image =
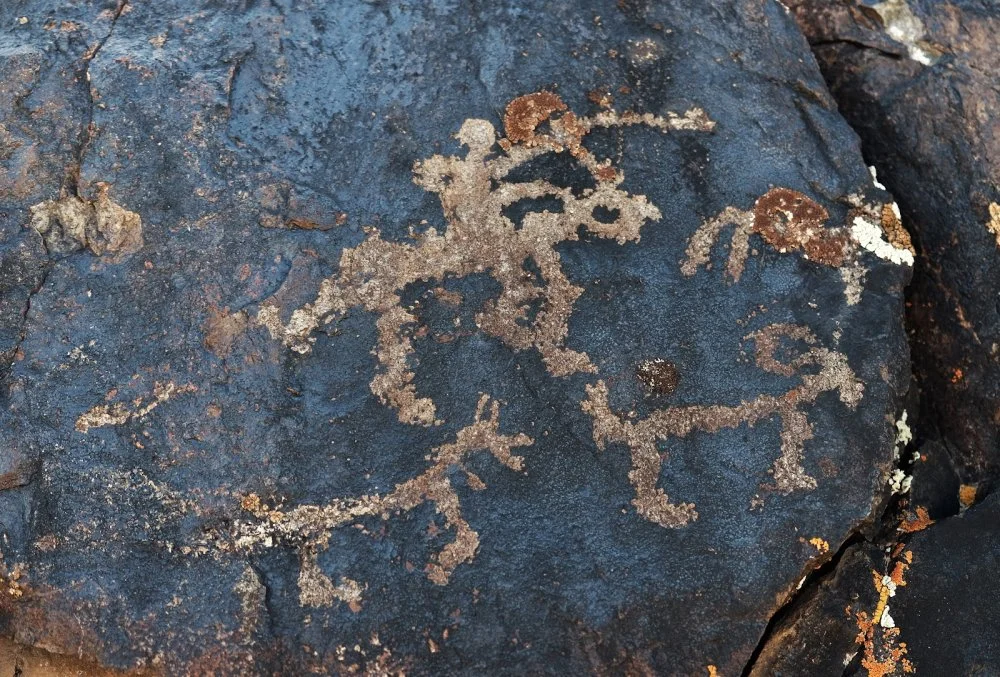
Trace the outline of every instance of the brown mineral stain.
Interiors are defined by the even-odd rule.
[[[588,100],[597,105],[603,108],[610,108],[613,103],[613,98],[612,93],[601,90],[592,90],[587,93]]]
[[[23,463],[12,470],[0,474],[0,492],[25,486],[30,483],[33,466],[28,463]]]
[[[456,306],[460,306],[463,301],[463,296],[460,292],[451,291],[441,286],[434,288],[433,293],[435,297],[447,305]]]
[[[203,326],[204,338],[204,346],[218,357],[223,358],[228,356],[236,339],[246,331],[249,319],[247,313],[243,310],[229,314],[227,307],[222,309],[212,308],[206,321]]]
[[[671,362],[661,359],[646,360],[639,364],[636,369],[637,378],[644,384],[651,393],[658,395],[669,395],[675,390],[679,382],[679,375],[676,366]]]
[[[73,677],[84,675],[91,677],[118,677],[160,674],[151,670],[139,670],[119,671],[101,666],[94,662],[73,656],[47,651],[41,648],[25,646],[7,638],[0,638],[0,675],[8,676],[39,677]]]
[[[320,223],[306,218],[298,217],[290,217],[285,222],[286,227],[295,229],[308,230],[328,230],[334,227],[334,224]]]

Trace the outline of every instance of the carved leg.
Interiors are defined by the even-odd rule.
[[[804,443],[813,437],[812,427],[804,413],[788,406],[780,414],[782,422],[781,441],[781,454],[774,464],[773,468],[774,486],[777,491],[786,494],[798,489],[813,490],[817,485],[816,480],[807,474],[802,466]]]
[[[703,223],[690,238],[681,267],[682,274],[689,277],[695,274],[699,267],[707,266],[710,261],[711,249],[717,242],[722,230],[726,225],[733,224],[737,226],[726,269],[734,280],[738,280],[749,252],[748,238],[753,227],[754,219],[753,212],[727,207],[716,217]]]
[[[417,425],[431,425],[435,423],[435,405],[430,398],[417,397],[415,387],[412,382],[415,376],[408,366],[408,356],[414,352],[410,338],[404,334],[403,328],[406,324],[417,322],[417,318],[398,305],[390,308],[380,316],[377,322],[378,338],[377,356],[382,368],[371,381],[371,391],[384,403],[396,409],[400,422]]]
[[[675,528],[684,526],[698,516],[693,503],[672,504],[663,490],[657,487],[662,464],[661,457],[654,439],[649,439],[630,444],[633,469],[629,474],[629,478],[636,490],[636,496],[632,502],[638,513],[647,519],[664,527]]]

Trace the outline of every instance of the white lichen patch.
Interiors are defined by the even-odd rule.
[[[894,462],[898,462],[902,456],[902,452],[913,439],[912,432],[907,422],[908,412],[904,409],[899,418],[895,423],[896,435],[894,442],[893,457]],[[896,468],[890,475],[887,482],[893,494],[903,494],[908,493],[912,485],[913,477],[900,468]]]
[[[893,471],[889,478],[888,483],[890,488],[894,494],[905,494],[910,490],[912,482],[912,476],[907,475],[903,470],[896,468]]]
[[[899,419],[897,420],[895,425],[897,432],[895,443],[897,450],[900,450],[910,443],[913,438],[912,431],[907,423],[908,415],[907,411],[904,409]]]
[[[896,627],[894,619],[891,616],[889,612],[889,606],[887,605],[884,609],[882,616],[879,622],[880,626],[887,629]]]
[[[911,10],[904,0],[887,0],[877,4],[872,7],[882,20],[887,34],[894,40],[904,45],[910,58],[924,65],[934,65],[940,58],[941,52],[930,44],[924,39],[926,34],[925,26],[918,16]]]
[[[877,171],[875,166],[869,166],[868,168],[872,178],[873,184],[876,188],[883,190],[887,190],[885,185],[880,182],[877,177]]]
[[[898,265],[905,265],[912,266],[914,262],[913,253],[907,249],[895,246],[886,240],[882,228],[871,223],[862,217],[856,216],[851,227],[851,234],[855,241],[863,248],[878,257]]]
[[[886,589],[889,597],[894,597],[896,593],[897,586],[890,576],[884,575],[882,580],[882,584]]]

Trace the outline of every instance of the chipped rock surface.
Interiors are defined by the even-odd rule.
[[[791,15],[773,2],[373,3],[59,2],[0,5],[0,464],[0,629],[20,647],[119,670],[167,674],[385,674],[582,673],[739,674],[799,582],[834,554],[884,502],[909,366],[902,316],[911,247],[887,193],[873,182],[852,130],[839,115]],[[873,589],[866,632],[890,632],[873,617],[883,593]],[[907,610],[896,593],[890,618],[904,626]]]

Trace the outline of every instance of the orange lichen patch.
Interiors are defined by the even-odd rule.
[[[173,396],[197,391],[197,387],[192,384],[178,385],[172,382],[164,383],[156,382],[151,396],[136,398],[131,409],[121,402],[110,404],[97,405],[80,416],[77,420],[75,426],[77,431],[85,434],[92,428],[113,425],[120,425],[132,420],[144,417],[161,404],[167,401]]]
[[[987,228],[993,235],[996,241],[998,247],[1000,247],[1000,204],[993,202],[989,206],[990,219],[987,223]]]
[[[869,676],[887,677],[913,673],[915,669],[911,661],[907,658],[907,644],[898,640],[901,632],[890,615],[888,600],[895,595],[899,587],[905,586],[904,574],[912,560],[912,553],[907,550],[902,560],[896,559],[890,563],[891,569],[889,574],[884,575],[872,570],[873,583],[878,596],[877,606],[870,617],[864,610],[855,615],[859,632],[855,642],[863,647],[864,654],[861,665],[867,670]]]
[[[904,579],[905,571],[909,568],[909,564],[912,560],[912,553],[910,553],[909,561],[896,561],[894,564],[889,576],[890,581],[897,587],[905,586],[906,584]]]
[[[586,386],[587,397],[580,406],[592,419],[594,440],[601,450],[609,443],[623,442],[631,449],[632,469],[629,476],[637,495],[632,502],[641,516],[665,527],[681,527],[698,517],[693,503],[672,504],[663,490],[657,487],[663,459],[657,443],[672,438],[683,438],[697,431],[712,433],[746,424],[750,426],[776,416],[781,420],[781,453],[771,471],[775,483],[767,488],[783,493],[816,487],[816,480],[805,473],[802,463],[805,442],[812,438],[812,427],[801,406],[814,402],[821,393],[837,390],[843,404],[854,410],[862,397],[863,385],[856,377],[843,354],[815,345],[816,338],[804,327],[786,324],[775,324],[746,336],[755,342],[756,364],[765,371],[786,376],[800,375],[802,383],[780,396],[763,395],[735,406],[715,405],[679,406],[656,410],[643,420],[634,421],[613,412],[608,402],[609,392],[604,380]],[[783,363],[774,357],[784,339],[802,342],[808,347],[801,354]],[[819,367],[818,373],[807,373],[807,367]]]
[[[412,243],[384,241],[373,227],[364,243],[342,252],[338,273],[322,282],[315,301],[293,311],[286,325],[274,300],[260,307],[256,318],[276,338],[301,354],[310,351],[313,331],[357,306],[376,314],[378,371],[369,386],[381,402],[397,410],[401,422],[420,425],[438,424],[434,401],[418,395],[409,362],[419,318],[402,305],[401,290],[415,282],[487,272],[501,284],[500,297],[486,302],[476,317],[478,328],[517,350],[537,349],[551,376],[597,371],[586,354],[565,348],[569,318],[583,289],[572,284],[562,269],[556,245],[579,239],[580,228],[595,236],[623,242],[638,241],[643,224],[660,218],[660,211],[642,195],[632,195],[620,189],[624,176],[607,161],[599,162],[580,142],[593,128],[644,125],[663,130],[711,131],[713,124],[699,109],[663,117],[605,110],[586,119],[569,112],[555,94],[541,92],[514,100],[505,115],[508,139],[498,139],[492,123],[471,118],[464,123],[456,136],[468,150],[464,158],[435,155],[414,165],[414,181],[427,191],[438,194],[447,226],[443,233],[431,227]],[[511,172],[540,155],[568,150],[594,178],[597,186],[578,194],[542,179],[517,183],[506,180]],[[561,211],[528,212],[518,228],[504,213],[517,202],[546,197],[562,202]],[[610,223],[594,214],[603,210],[617,215]],[[525,275],[527,265],[535,267],[540,275]],[[543,134],[537,126],[547,120],[549,129]]]
[[[719,673],[717,667],[714,665],[708,665],[706,669],[707,669],[708,677],[718,677]]]
[[[836,267],[842,264],[849,249],[850,237],[840,230],[826,229],[824,225],[829,215],[826,209],[803,194],[786,188],[777,188],[771,190],[755,202],[754,209],[754,232],[760,234],[766,242],[779,251],[802,250],[809,259],[825,265]]]
[[[254,523],[237,525],[236,546],[243,548],[272,545],[275,538],[298,544],[301,565],[299,579],[300,603],[305,606],[329,606],[338,601],[357,604],[361,602],[364,585],[344,577],[336,584],[321,570],[318,561],[319,553],[328,548],[331,532],[362,517],[379,517],[386,521],[391,515],[409,511],[430,501],[443,516],[445,528],[454,531],[454,540],[446,545],[424,569],[428,579],[439,585],[445,585],[456,567],[473,559],[479,543],[479,536],[463,518],[458,494],[451,481],[450,471],[456,468],[474,478],[464,465],[465,457],[476,451],[487,451],[503,465],[515,471],[523,470],[523,458],[512,454],[512,449],[532,445],[534,441],[525,434],[505,435],[499,433],[499,405],[484,395],[479,399],[474,422],[457,433],[455,441],[432,449],[432,465],[420,475],[397,485],[391,493],[335,500],[326,505],[304,505],[286,512],[263,505],[255,493],[241,499],[241,506],[262,521]],[[484,486],[477,476],[472,484]]]
[[[951,381],[953,384],[958,383],[963,380],[964,376],[963,370],[960,368],[954,368],[952,374]]]
[[[903,225],[898,212],[898,207],[894,204],[887,204],[882,206],[881,215],[881,226],[888,242],[898,249],[903,249],[907,250],[912,254],[916,254],[910,235]]]
[[[898,530],[904,533],[913,533],[925,529],[935,523],[929,516],[928,510],[918,505],[915,516],[909,517],[904,517],[899,526]]]
[[[820,554],[824,554],[829,552],[830,548],[829,543],[823,539],[818,537],[812,537],[808,542],[815,547]]]
[[[112,262],[137,251],[143,246],[141,218],[138,214],[127,210],[108,197],[109,184],[97,183],[98,193],[96,200],[90,201],[74,196],[63,197],[59,200],[47,200],[31,207],[31,227],[41,235],[49,251],[65,253],[81,248],[89,249],[98,256],[109,256]]]
[[[969,508],[975,503],[977,492],[977,487],[974,485],[960,484],[958,495],[959,497],[960,506],[963,510]]]

